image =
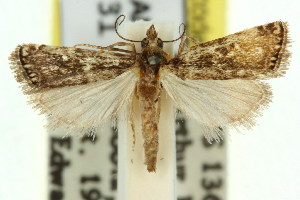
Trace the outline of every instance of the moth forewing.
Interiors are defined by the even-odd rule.
[[[83,85],[99,81],[108,80],[113,79],[125,72],[132,67],[135,62],[135,54],[131,52],[120,54],[112,51],[100,49],[88,49],[68,47],[61,47],[45,45],[29,44],[24,44],[17,47],[10,57],[12,69],[15,73],[16,78],[18,82],[22,83],[23,91],[26,93],[33,93],[55,88],[61,88],[69,86]]]
[[[252,28],[211,41],[203,43],[199,43],[187,49],[173,59],[165,68],[182,79],[197,80],[223,80],[240,78],[241,79],[266,79],[283,76],[287,68],[288,62],[288,58],[290,54],[287,48],[290,42],[288,35],[288,27],[286,22],[277,21],[277,22],[270,23]]]

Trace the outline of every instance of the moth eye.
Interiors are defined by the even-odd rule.
[[[159,38],[158,37],[157,42],[158,47],[163,48],[163,41]]]
[[[144,38],[141,42],[141,47],[144,48],[147,46],[148,46],[149,42],[150,41],[146,38]]]

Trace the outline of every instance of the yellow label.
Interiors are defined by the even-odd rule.
[[[52,9],[53,7],[52,20],[52,39],[51,43],[54,45],[58,45],[57,46],[61,44],[61,34],[60,11],[60,0],[53,0]]]
[[[192,37],[202,42],[210,41],[211,40],[225,36],[226,26],[225,22],[226,20],[226,0],[186,0],[186,6],[187,32],[188,36]]]

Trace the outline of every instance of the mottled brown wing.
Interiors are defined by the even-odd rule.
[[[182,79],[199,80],[223,80],[235,78],[250,79],[265,79],[282,76],[287,68],[287,60],[290,54],[286,49],[289,42],[288,35],[287,23],[279,21],[259,26],[236,33],[228,36],[204,43],[198,44],[187,49],[170,61],[170,65],[165,66],[166,69]]]
[[[48,89],[69,86],[81,85],[102,80],[107,80],[115,78],[129,69],[135,63],[135,54],[127,53],[119,53],[103,50],[94,50],[69,47],[61,47],[44,45],[30,44],[25,44],[23,45],[19,45],[11,55],[10,59],[12,62],[12,68],[15,73],[16,78],[18,82],[21,82],[25,93],[31,93]]]

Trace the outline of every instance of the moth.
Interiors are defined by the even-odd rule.
[[[282,77],[287,69],[290,54],[287,49],[289,42],[287,23],[279,21],[274,22],[252,28],[208,42],[201,43],[185,34],[185,29],[177,39],[165,41],[159,37],[154,25],[150,26],[146,33],[146,37],[141,41],[125,38],[118,32],[118,28],[126,17],[122,15],[117,18],[115,25],[115,32],[119,37],[128,42],[118,42],[105,47],[83,44],[72,47],[61,47],[45,45],[29,44],[18,45],[9,58],[17,81],[21,83],[24,93],[29,95],[30,101],[41,113],[50,115],[49,127],[54,128],[63,125],[80,132],[86,132],[92,127],[98,127],[106,121],[117,116],[122,109],[127,111],[126,118],[134,130],[135,126],[132,122],[132,100],[136,95],[142,108],[141,118],[144,141],[145,164],[149,172],[155,172],[157,159],[159,137],[158,132],[158,126],[160,115],[160,95],[164,89],[174,104],[181,112],[203,124],[215,133],[206,135],[208,140],[219,139],[220,135],[218,131],[220,126],[225,126],[250,128],[255,124],[255,119],[268,104],[271,100],[272,93],[269,85],[264,80],[277,77]],[[173,57],[163,50],[164,43],[173,42],[181,40],[177,55]],[[195,45],[185,49],[186,39],[193,41]],[[142,49],[140,53],[136,52],[134,43],[139,43]],[[95,49],[79,48],[79,46],[90,47]]]

